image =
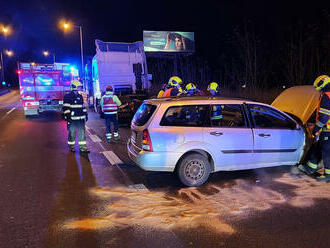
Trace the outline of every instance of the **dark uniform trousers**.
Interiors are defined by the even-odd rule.
[[[309,152],[309,159],[308,163],[312,163],[312,165],[318,165],[318,164],[323,158],[324,168],[330,170],[330,132],[322,132],[319,137],[319,141],[313,144]]]

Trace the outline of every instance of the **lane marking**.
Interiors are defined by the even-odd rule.
[[[101,139],[96,135],[90,135],[91,140],[94,142],[101,142]]]
[[[122,164],[123,163],[113,151],[106,151],[102,152],[103,154],[112,165],[118,164]]]
[[[2,120],[3,119],[16,109],[16,107],[13,108],[7,112],[6,113],[1,119]]]
[[[128,187],[129,189],[133,189],[139,191],[149,191],[147,187],[143,184],[135,184],[133,185],[129,185]]]
[[[108,160],[110,164],[116,167],[122,175],[126,185],[130,185],[133,183],[128,176],[118,165],[119,164],[123,164],[123,163],[117,156],[114,152],[110,151],[107,151],[105,147],[102,144],[102,142],[98,142],[96,143],[100,145],[101,151],[100,153],[104,155],[107,160]],[[90,131],[90,128],[86,126],[86,131],[90,137],[92,135]]]
[[[6,113],[6,115],[8,115],[17,108],[14,108],[16,107],[13,108]]]

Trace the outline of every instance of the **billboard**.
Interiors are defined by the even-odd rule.
[[[159,31],[143,31],[143,36],[144,48],[145,52],[182,52],[193,53],[195,49],[194,38],[194,32]]]

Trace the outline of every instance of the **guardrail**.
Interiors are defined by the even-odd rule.
[[[0,89],[0,96],[4,95],[10,92],[10,90],[8,89]]]

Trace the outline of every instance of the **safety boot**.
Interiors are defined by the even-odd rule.
[[[111,143],[112,138],[112,134],[110,133],[106,133],[106,139],[108,143]]]
[[[320,182],[326,182],[326,183],[330,182],[330,174],[325,174],[323,175],[322,175],[316,178],[317,181]]]
[[[308,161],[307,165],[303,164],[299,165],[298,168],[300,170],[308,175],[311,175],[317,172],[318,168],[316,164],[316,168],[313,168],[309,165],[313,165],[309,162]],[[313,167],[315,167],[314,164]]]
[[[75,152],[75,148],[74,145],[69,145],[69,148],[70,152]]]
[[[114,138],[115,140],[119,140],[120,138],[120,136],[118,132],[114,132]]]
[[[90,152],[87,148],[87,146],[83,146],[79,148],[79,151],[82,153],[89,153]]]

